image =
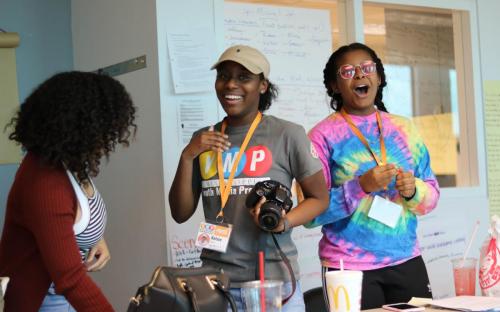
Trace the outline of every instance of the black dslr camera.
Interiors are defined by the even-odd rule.
[[[259,225],[264,231],[272,231],[277,227],[282,216],[282,211],[289,212],[293,204],[290,190],[284,185],[277,181],[271,180],[267,180],[256,183],[246,198],[246,206],[250,208],[254,207],[263,195],[267,199],[261,207],[258,217]]]

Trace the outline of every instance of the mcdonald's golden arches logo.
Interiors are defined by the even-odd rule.
[[[328,286],[328,292],[333,298],[334,306],[335,310],[339,310],[339,295],[341,290],[343,291],[345,304],[347,312],[348,311],[350,311],[351,307],[350,301],[349,294],[345,287],[343,285],[339,285],[334,289],[333,290],[333,286]]]

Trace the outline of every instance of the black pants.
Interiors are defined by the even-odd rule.
[[[432,298],[432,294],[428,277],[425,265],[421,256],[419,256],[398,265],[374,270],[363,271],[361,310],[379,308],[383,305],[391,303],[407,302],[413,297]],[[322,276],[325,301],[328,303],[328,298],[326,289],[325,272],[337,269],[322,267]]]

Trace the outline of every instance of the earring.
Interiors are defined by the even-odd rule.
[[[263,94],[265,93],[265,90],[261,90],[260,93]]]

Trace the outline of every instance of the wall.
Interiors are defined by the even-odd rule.
[[[16,50],[16,57],[19,97],[21,102],[28,96],[32,89],[54,73],[61,71],[71,70],[73,66],[73,52],[71,38],[71,5],[70,0],[48,0],[44,1],[32,0],[0,0],[0,27],[6,31],[17,32],[20,36],[20,45]],[[5,210],[8,192],[13,181],[18,165],[0,165],[0,231],[3,227]],[[5,125],[0,125],[0,131],[2,133]]]
[[[108,210],[108,223],[105,235],[113,258],[104,270],[92,276],[99,284],[117,311],[125,311],[130,297],[135,294],[138,286],[148,282],[155,267],[166,262],[165,205],[162,170],[160,114],[156,33],[155,0],[138,1],[132,0],[90,0],[84,1],[72,0],[72,22],[75,69],[92,70],[117,63],[138,56],[147,55],[147,68],[116,77],[127,87],[138,109],[138,130],[136,140],[126,149],[121,149],[111,156],[109,163],[103,162],[101,173],[95,182],[106,202]]]
[[[214,20],[215,11],[222,8],[223,0],[202,1],[196,0],[187,0],[180,2],[157,0],[158,40],[159,70],[162,117],[162,137],[165,189],[164,187],[165,196],[167,196],[176,171],[181,151],[184,145],[178,142],[178,134],[177,107],[173,104],[168,102],[170,96],[175,95],[173,87],[171,69],[167,45],[167,32],[189,32],[193,29],[204,29],[205,35],[213,37],[218,43],[218,50],[222,49],[222,20]],[[203,215],[202,209],[197,209],[195,216],[190,221],[180,225],[175,222],[170,214],[168,203],[165,207],[167,216],[167,227],[170,241],[176,239],[175,234],[180,234],[179,237],[184,238],[183,233],[189,233],[196,234],[196,229]],[[214,60],[217,55],[217,51],[205,51],[213,55]],[[219,106],[217,101],[214,96],[214,108]],[[207,95],[211,92],[204,92],[196,95]],[[191,10],[194,6],[197,10]],[[171,253],[170,245],[168,252]],[[219,36],[215,37],[218,32]]]
[[[139,129],[136,141],[127,149],[112,155],[109,164],[103,164],[102,172],[96,183],[106,200],[109,211],[109,221],[106,235],[113,259],[103,271],[93,276],[99,283],[117,311],[124,311],[128,301],[138,285],[146,282],[155,266],[166,262],[166,236],[165,219],[171,220],[170,215],[165,216],[165,211],[168,207],[165,200],[176,166],[178,151],[166,148],[163,153],[161,133],[171,136],[163,143],[170,143],[174,135],[176,120],[174,110],[163,101],[166,114],[171,122],[160,127],[160,110],[159,67],[166,73],[170,72],[167,63],[158,63],[158,53],[166,53],[166,43],[157,37],[155,0],[147,0],[137,3],[132,0],[105,0],[71,1],[47,0],[42,2],[33,0],[0,0],[0,28],[19,32],[21,36],[21,45],[17,50],[20,99],[24,99],[32,88],[54,72],[71,69],[72,57],[71,37],[69,25],[71,16],[72,23],[75,69],[92,70],[140,55],[147,54],[148,68],[118,77],[124,83],[139,107],[138,118]],[[498,72],[500,61],[495,54],[500,48],[496,33],[499,23],[495,13],[500,10],[500,3],[496,0],[479,0],[478,5],[478,22],[481,52],[482,79],[500,79]],[[172,10],[169,20],[158,21],[158,30],[165,30],[173,25],[184,26],[196,21],[222,27],[213,17],[215,8],[212,3],[221,4],[222,0],[197,2],[193,0],[180,2],[158,0],[158,5]],[[482,196],[461,198],[460,191],[449,190],[444,192],[439,208],[452,214],[456,207],[475,207],[486,205]],[[0,222],[3,218],[5,201],[16,166],[0,166]],[[161,97],[172,94],[171,79],[168,75],[161,77]],[[486,231],[486,225],[482,224],[474,249],[476,250]],[[465,219],[474,220],[478,215],[470,208]],[[200,9],[200,2],[207,6]]]
[[[500,25],[498,18],[498,12],[500,12],[500,1],[496,0],[482,0],[477,1],[478,15],[480,33],[479,36],[480,44],[481,66],[483,80],[500,80],[500,74],[498,70],[500,67],[500,60],[498,57],[498,52],[500,48],[500,44],[498,40],[498,29]]]

